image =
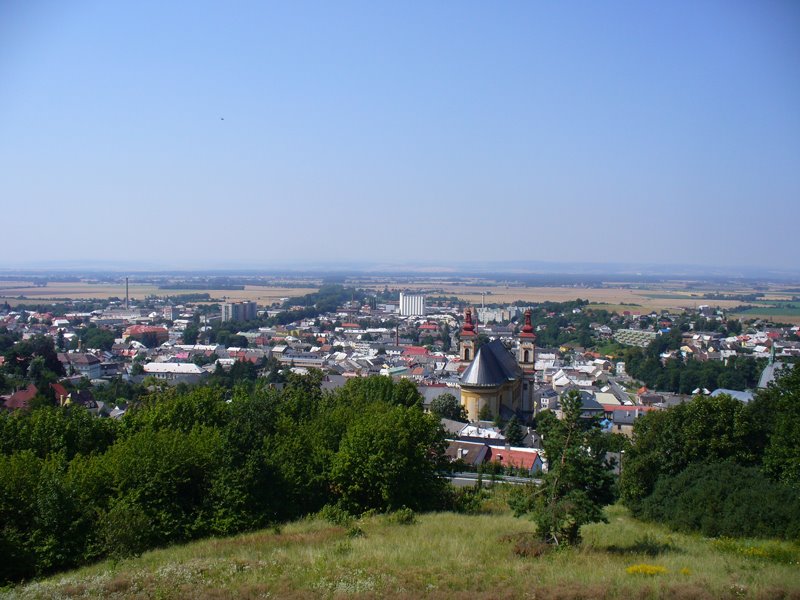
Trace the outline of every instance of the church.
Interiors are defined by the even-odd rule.
[[[520,334],[516,356],[498,339],[482,345],[476,351],[477,337],[471,309],[467,308],[465,315],[465,322],[461,331],[460,356],[462,362],[468,364],[460,378],[461,400],[470,421],[477,421],[480,414],[488,409],[493,418],[499,415],[502,419],[508,419],[515,414],[530,413],[533,409],[535,349],[535,336],[531,322],[531,310],[525,310],[525,323]]]

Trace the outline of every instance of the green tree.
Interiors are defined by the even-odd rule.
[[[792,368],[786,367],[778,380],[767,389],[759,393],[753,403],[747,407],[746,413],[754,413],[753,423],[760,423],[759,438],[764,445],[763,466],[766,473],[774,479],[800,489],[800,367],[796,363]]]
[[[387,511],[405,506],[416,510],[440,507],[447,483],[438,473],[448,465],[444,455],[446,447],[445,434],[435,417],[423,413],[417,409],[400,406],[390,407],[373,403],[348,429],[332,462],[331,477],[335,492],[345,507],[352,512],[359,513],[372,509]]]
[[[512,446],[521,446],[526,434],[515,414],[507,423],[504,432],[505,438],[507,443]]]
[[[198,327],[193,324],[189,324],[184,330],[182,335],[183,343],[191,345],[192,344],[196,344],[198,339],[199,331]]]
[[[562,400],[563,419],[559,420],[548,410],[540,414],[538,422],[545,453],[548,459],[548,472],[543,478],[541,486],[533,492],[532,497],[522,498],[518,495],[511,501],[516,514],[531,511],[541,539],[551,543],[572,545],[580,542],[580,530],[583,525],[594,522],[607,522],[602,508],[613,501],[613,476],[611,470],[612,465],[606,460],[607,434],[601,433],[598,420],[582,418],[581,400],[579,392],[571,391]]]
[[[466,413],[457,398],[452,393],[444,393],[431,400],[430,410],[432,414],[440,418],[445,418],[460,421],[467,421]]]
[[[621,478],[621,489],[624,502],[636,513],[641,501],[652,492],[659,477],[663,475],[676,475],[692,463],[704,461],[716,461],[732,458],[751,465],[754,460],[748,442],[752,428],[751,422],[744,418],[744,405],[729,396],[721,395],[716,397],[700,396],[664,411],[655,411],[647,414],[635,421],[632,445],[626,454],[624,467]]]

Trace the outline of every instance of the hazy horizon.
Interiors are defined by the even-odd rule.
[[[187,263],[104,261],[49,261],[11,266],[0,261],[0,277],[17,274],[34,276],[110,274],[120,276],[185,274],[199,276],[226,276],[247,275],[270,276],[293,275],[299,276],[340,275],[365,276],[410,276],[425,277],[452,276],[461,278],[473,276],[484,278],[495,276],[501,279],[505,277],[584,277],[591,279],[616,277],[647,278],[745,279],[752,280],[800,281],[800,268],[788,269],[735,266],[639,263],[607,263],[552,261],[461,261],[439,262],[410,261],[405,263],[353,261],[311,261],[248,263],[223,262]]]
[[[333,264],[441,265],[527,261],[548,263],[673,265],[733,271],[798,271],[797,231],[800,211],[800,4],[788,1],[635,3],[455,2],[397,4],[354,2],[242,3],[79,0],[71,3],[11,1],[0,5],[0,194],[3,210],[4,265],[117,263],[192,268],[208,265]]]

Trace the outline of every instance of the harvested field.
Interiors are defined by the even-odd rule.
[[[97,284],[86,282],[50,282],[45,286],[34,286],[27,282],[0,282],[0,302],[5,301],[12,305],[67,298],[75,300],[102,299],[115,296],[122,298],[125,294],[125,286],[106,283]],[[212,299],[253,300],[260,304],[267,305],[277,301],[281,298],[300,296],[317,291],[317,288],[307,287],[280,287],[248,285],[244,290],[186,289],[160,289],[157,285],[129,282],[130,297],[140,299],[149,295],[166,296],[174,296],[201,293],[208,293]]]

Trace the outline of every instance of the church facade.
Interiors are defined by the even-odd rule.
[[[525,324],[519,337],[516,356],[498,339],[477,347],[477,335],[469,307],[465,314],[465,322],[461,332],[460,354],[461,362],[469,364],[460,377],[461,400],[470,421],[478,421],[480,415],[490,414],[492,418],[499,416],[506,420],[516,414],[532,412],[533,402],[535,351],[535,336],[531,322],[530,310],[525,311]]]

